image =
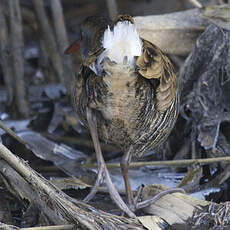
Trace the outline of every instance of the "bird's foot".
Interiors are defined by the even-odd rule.
[[[94,197],[98,190],[98,188],[104,181],[105,180],[110,196],[118,206],[122,210],[130,217],[132,218],[136,218],[135,214],[132,211],[124,202],[115,187],[111,180],[109,173],[104,162],[101,162],[102,164],[100,168],[99,169],[97,179],[89,194],[85,197],[83,201],[86,202],[88,202]]]
[[[157,201],[162,197],[168,194],[177,193],[177,192],[181,193],[185,193],[184,189],[179,188],[175,188],[169,189],[162,191],[150,198],[146,200],[142,201],[141,197],[142,191],[144,187],[145,186],[140,186],[133,200],[133,203],[129,205],[130,211],[131,209],[133,213],[134,212],[140,209],[142,209],[149,206]]]

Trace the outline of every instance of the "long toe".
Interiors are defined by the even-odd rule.
[[[179,188],[171,188],[173,189],[168,189],[164,191],[162,191],[149,199],[139,202],[137,201],[141,199],[140,198],[141,192],[140,192],[136,195],[140,196],[135,198],[136,203],[133,204],[135,205],[133,205],[135,209],[135,211],[139,209],[142,209],[148,206],[149,206],[157,201],[164,196],[170,194],[179,192],[181,193],[185,193],[185,191],[183,189]],[[143,187],[142,188],[143,190]]]
[[[103,183],[104,179],[105,169],[104,167],[100,167],[100,169],[99,169],[96,181],[94,185],[91,189],[90,193],[85,197],[83,201],[87,203],[88,202],[95,196],[98,190],[98,187]]]

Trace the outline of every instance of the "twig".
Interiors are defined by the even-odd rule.
[[[12,130],[5,125],[1,120],[0,123],[0,128],[2,129],[7,133],[14,138],[19,142],[24,145],[26,145],[26,142],[21,138]]]
[[[157,161],[141,162],[136,162],[130,163],[129,168],[141,167],[146,166],[169,166],[178,167],[187,166],[193,164],[208,164],[222,162],[226,163],[230,162],[230,157],[217,157],[215,158],[197,159],[178,160]],[[108,163],[105,165],[109,168],[119,168],[121,164],[117,163]],[[97,165],[95,164],[85,164],[84,167],[89,168],[97,168]]]
[[[71,230],[75,228],[75,226],[73,225],[58,225],[54,226],[46,226],[36,227],[24,228],[19,229],[21,230]]]

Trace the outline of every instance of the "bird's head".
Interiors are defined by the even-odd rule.
[[[111,25],[111,21],[109,19],[99,16],[91,16],[87,18],[86,18],[82,24],[80,26],[80,39],[79,39],[75,41],[66,49],[65,54],[71,54],[80,51],[82,58],[85,59],[89,57],[89,55],[93,53],[101,47],[101,37],[103,36],[104,32],[108,25]]]

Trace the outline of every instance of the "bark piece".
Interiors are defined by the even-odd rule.
[[[207,19],[203,18],[200,9],[193,9],[191,10],[184,11],[173,13],[160,15],[148,16],[139,16],[134,18],[136,27],[141,36],[142,37],[147,40],[158,46],[163,51],[170,54],[183,55],[187,55],[191,50],[197,39],[205,29],[209,23]]]

